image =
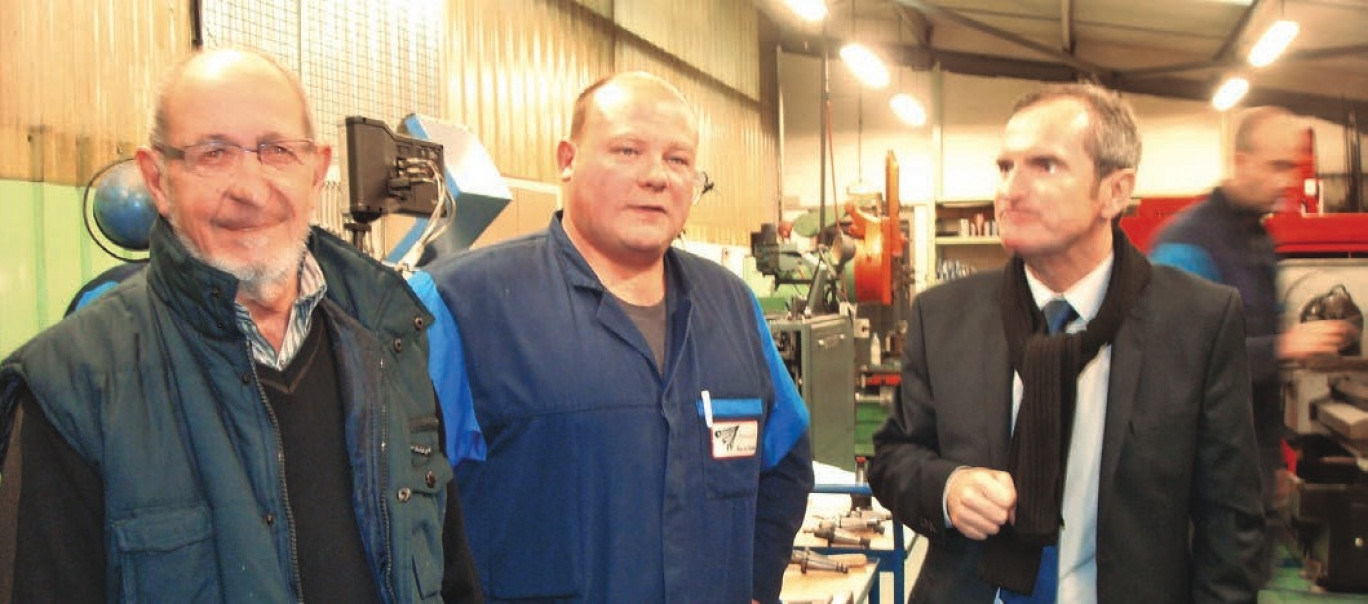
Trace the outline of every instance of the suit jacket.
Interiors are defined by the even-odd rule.
[[[1097,589],[1099,602],[1253,602],[1257,596],[1257,555],[1263,532],[1259,471],[1252,421],[1241,302],[1234,289],[1206,282],[1167,267],[1154,266],[1150,284],[1135,303],[1113,342],[1097,506]],[[970,540],[945,524],[942,503],[947,476],[958,466],[1006,468],[1009,453],[1013,378],[999,307],[1000,271],[989,271],[928,290],[914,300],[903,360],[901,394],[885,425],[874,435],[875,455],[868,478],[876,497],[899,521],[929,538],[930,547],[911,596],[914,602],[991,603],[997,588],[976,575],[981,542]]]

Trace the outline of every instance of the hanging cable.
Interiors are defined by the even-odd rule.
[[[414,271],[428,245],[440,237],[455,220],[456,206],[454,198],[448,191],[442,171],[430,158],[419,159],[411,159],[411,168],[423,167],[427,169],[428,175],[436,184],[438,193],[438,200],[420,236],[395,265],[396,270],[407,277]]]

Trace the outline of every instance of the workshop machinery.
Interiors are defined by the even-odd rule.
[[[387,262],[406,272],[438,258],[468,249],[511,201],[512,194],[488,152],[469,129],[427,116],[411,114],[403,118],[401,133],[393,132],[384,122],[360,116],[348,116],[340,126],[339,135],[347,143],[340,148],[341,183],[347,202],[345,227],[354,245],[375,256],[370,244],[371,223],[394,213],[417,218],[408,232],[384,258]]]
[[[1285,418],[1298,454],[1291,465],[1293,481],[1287,508],[1287,520],[1303,559],[1304,576],[1329,591],[1368,592],[1368,362],[1360,340],[1342,348],[1339,356],[1300,363],[1288,369],[1284,383]],[[1358,306],[1368,301],[1368,215],[1354,210],[1362,210],[1361,191],[1354,185],[1346,193],[1343,213],[1326,213],[1321,203],[1324,185],[1316,165],[1314,132],[1307,128],[1297,166],[1299,180],[1286,193],[1280,211],[1269,216],[1264,223],[1279,252],[1278,287],[1285,328],[1295,322],[1340,318],[1363,328],[1363,316]],[[1357,137],[1347,144],[1347,174],[1352,184],[1360,178]]]
[[[1285,424],[1298,435],[1295,440],[1300,453],[1293,467],[1293,483],[1287,509],[1288,522],[1303,555],[1308,577],[1327,590],[1368,592],[1368,358],[1361,357],[1362,341],[1346,346],[1341,356],[1305,362],[1291,368],[1285,381]],[[1344,319],[1362,326],[1363,317],[1357,305],[1368,300],[1368,259],[1359,257],[1333,258],[1289,258],[1279,264],[1279,285],[1285,310],[1284,323],[1325,319]],[[1358,247],[1368,253],[1368,237]]]
[[[1284,366],[1284,419],[1287,428],[1292,485],[1285,514],[1308,580],[1329,591],[1368,592],[1368,363],[1361,340],[1343,348],[1340,355]],[[1277,285],[1284,330],[1297,322],[1339,318],[1363,325],[1361,306],[1368,302],[1368,214],[1362,213],[1357,143],[1350,144],[1345,178],[1349,181],[1341,213],[1326,213],[1322,203],[1326,184],[1316,165],[1314,132],[1308,127],[1297,163],[1298,180],[1286,190],[1278,210],[1263,222],[1279,253]],[[1190,204],[1204,199],[1205,195],[1145,199],[1120,220],[1121,227],[1140,250],[1148,250],[1151,239],[1171,217]]]
[[[839,223],[813,229],[815,247],[806,251],[780,236],[777,226],[769,223],[751,235],[751,248],[759,271],[774,278],[776,286],[798,286],[802,294],[789,298],[785,311],[768,316],[775,343],[812,415],[811,434],[815,460],[853,471],[856,456],[873,456],[871,435],[885,420],[889,406],[894,403],[900,376],[900,360],[910,298],[911,276],[906,222],[900,214],[898,162],[892,151],[887,153],[885,192],[864,202],[848,201]]]

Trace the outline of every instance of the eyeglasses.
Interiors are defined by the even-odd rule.
[[[711,191],[715,188],[715,184],[711,179],[709,175],[706,171],[698,170],[694,176],[693,203],[697,204],[705,194]]]
[[[235,171],[240,166],[246,152],[255,153],[261,165],[279,172],[287,171],[302,165],[304,156],[313,153],[316,142],[306,139],[261,142],[254,147],[246,147],[223,141],[213,141],[179,148],[166,145],[156,145],[157,149],[170,160],[183,160],[189,172],[205,177],[220,177]]]

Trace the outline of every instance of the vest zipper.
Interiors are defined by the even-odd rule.
[[[381,403],[379,407],[381,429],[378,460],[380,464],[379,473],[380,480],[379,505],[386,552],[384,574],[390,602],[398,602],[393,573],[393,557],[396,551],[391,541],[391,525],[387,506],[389,482],[388,469],[390,465],[388,461],[388,404]],[[385,370],[385,355],[381,351],[376,385],[377,391],[384,392]]]
[[[281,493],[284,505],[284,515],[286,519],[290,550],[290,565],[293,576],[297,600],[301,604],[303,603],[302,592],[302,578],[299,568],[295,527],[295,521],[289,499],[283,448],[283,438],[280,432],[279,424],[260,381],[253,359],[250,341],[244,341],[246,347],[254,384],[261,401],[271,423],[276,447],[276,453],[277,469],[280,477]]]

